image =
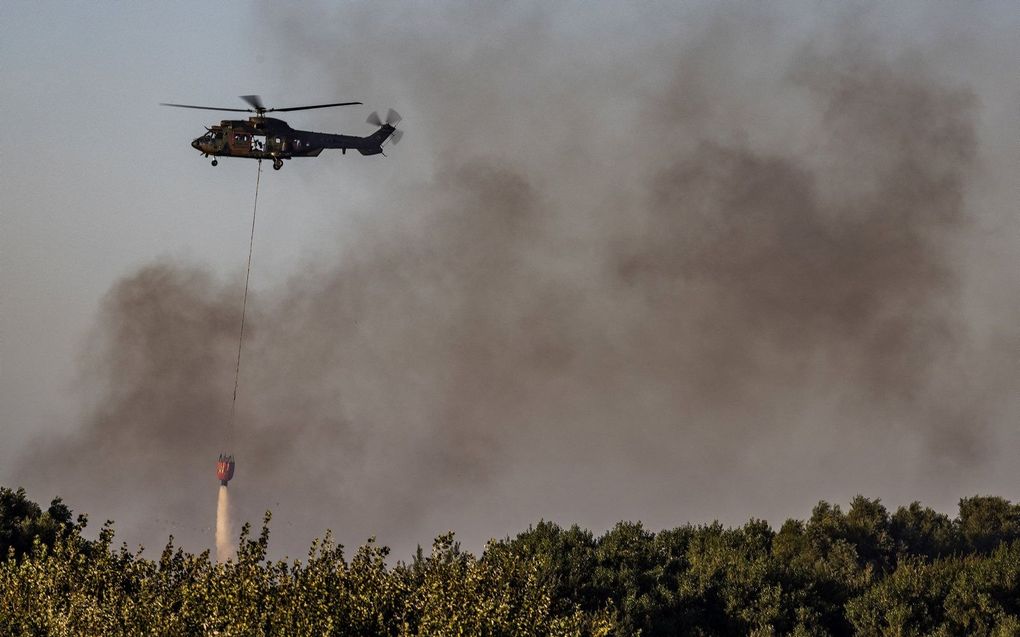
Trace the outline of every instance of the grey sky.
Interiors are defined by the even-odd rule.
[[[95,519],[114,517],[127,540],[152,543],[172,532],[194,548],[208,545],[215,498],[212,464],[224,437],[214,424],[230,395],[229,320],[193,320],[195,311],[226,317],[238,303],[256,165],[226,158],[214,170],[187,145],[218,113],[159,108],[160,101],[240,107],[237,95],[259,92],[270,106],[360,99],[366,106],[291,114],[294,127],[365,134],[367,112],[394,106],[409,134],[389,159],[325,153],[264,174],[253,273],[253,337],[243,378],[236,502],[247,519],[273,507],[283,548],[294,553],[330,525],[348,545],[372,533],[401,550],[452,527],[474,545],[544,517],[604,528],[619,519],[643,519],[655,528],[693,521],[804,516],[816,500],[876,495],[894,506],[917,498],[950,512],[959,497],[982,491],[1012,496],[1018,407],[1018,230],[1016,192],[1020,12],[1011,3],[862,5],[819,11],[817,3],[790,3],[765,11],[738,4],[480,4],[365,5],[189,4],[156,5],[8,3],[0,27],[4,116],[12,125],[0,164],[2,199],[2,349],[0,479],[43,500],[59,493]],[[157,306],[166,326],[137,318],[123,299],[151,289],[176,301]],[[170,336],[147,349],[128,346],[121,324]],[[174,374],[137,378],[146,363],[113,364],[137,354],[164,362]],[[930,193],[897,187],[896,171],[916,164]],[[142,390],[153,413],[139,413],[108,384]],[[173,363],[201,361],[206,352],[216,361],[190,384]],[[746,205],[726,205],[730,193],[748,184],[753,197]],[[129,452],[164,454],[159,463],[120,459]],[[135,477],[152,470],[188,474]],[[879,338],[895,327],[904,339]]]

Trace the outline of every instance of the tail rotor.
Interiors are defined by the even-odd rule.
[[[400,141],[403,136],[403,130],[396,130],[396,125],[402,120],[402,116],[390,107],[387,112],[385,121],[380,118],[378,112],[373,111],[368,117],[366,121],[371,125],[381,127],[388,126],[394,129],[386,140],[391,142],[395,145]]]

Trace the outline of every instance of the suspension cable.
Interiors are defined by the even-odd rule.
[[[247,264],[239,334],[239,338],[235,371],[235,379],[229,424],[229,450],[233,453],[235,412],[237,399],[239,380],[239,374],[243,341],[245,324],[246,308],[251,267],[257,208],[261,171],[261,159],[259,159],[253,208],[249,249]]]

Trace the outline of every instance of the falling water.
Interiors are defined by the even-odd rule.
[[[229,492],[227,485],[220,485],[217,509],[216,534],[216,550],[218,562],[225,562],[234,556],[234,548],[232,542],[233,535],[230,514]]]

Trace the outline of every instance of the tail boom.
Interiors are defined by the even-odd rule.
[[[346,153],[347,150],[356,150],[363,155],[374,155],[382,153],[382,145],[393,133],[397,129],[389,124],[384,124],[373,134],[365,137],[361,137],[339,134],[332,134],[301,131],[301,137],[307,149],[304,155],[323,149],[340,149]]]

